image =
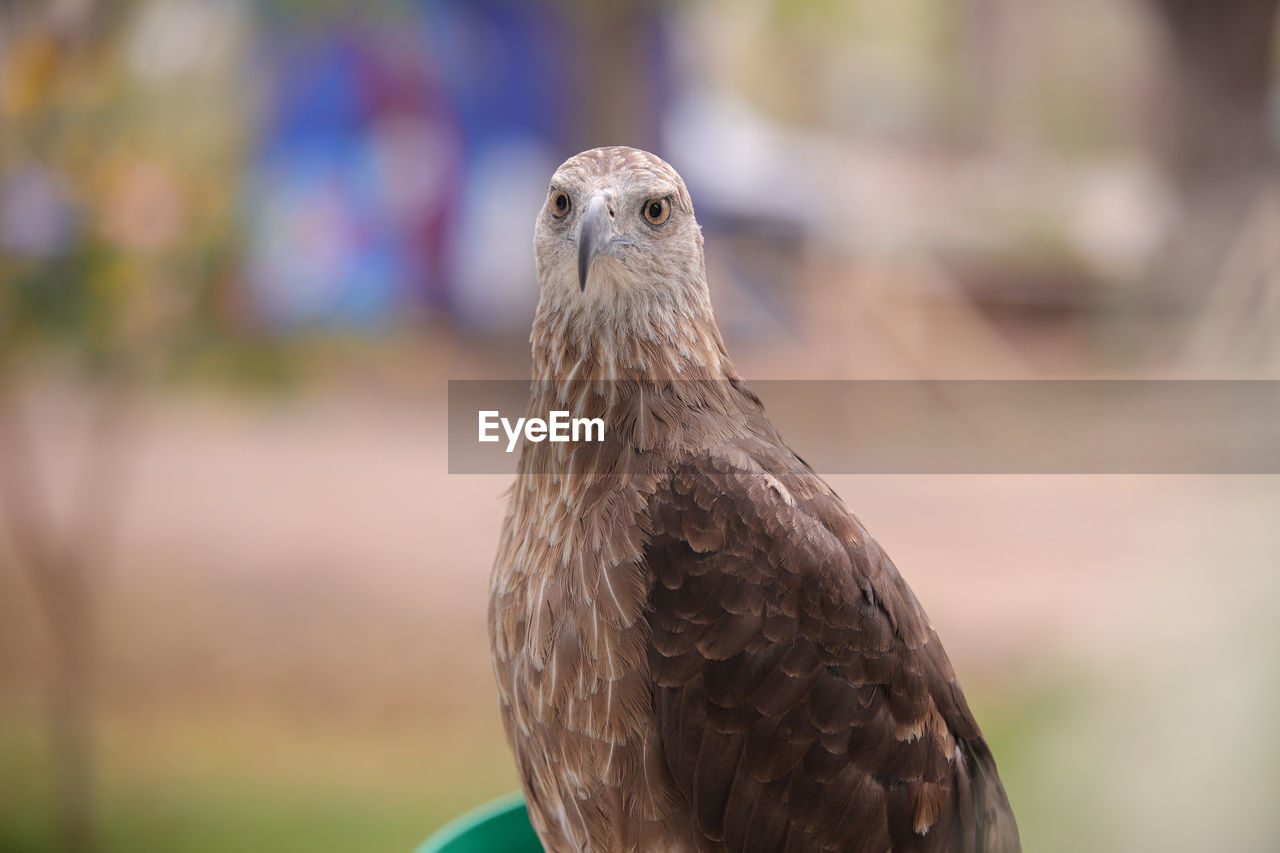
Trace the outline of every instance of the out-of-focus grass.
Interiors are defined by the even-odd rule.
[[[1212,849],[1265,853],[1274,849],[1280,818],[1272,806],[1280,784],[1280,742],[1269,723],[1278,696],[1273,654],[1268,649],[1240,648],[1236,660],[1219,660],[1225,649],[1219,646],[1209,660],[1172,660],[1119,676],[1084,672],[1061,661],[1046,661],[1043,670],[1052,679],[1009,696],[970,690],[980,699],[972,707],[992,748],[1019,825],[1024,850],[1040,853],[1149,850],[1182,853]]]
[[[321,713],[290,716],[275,711],[179,707],[134,714],[109,708],[100,724],[99,814],[106,853],[224,853],[229,850],[410,852],[430,831],[468,808],[517,786],[509,754],[488,708],[431,719],[352,720]],[[993,746],[1026,840],[1042,834],[1037,827],[1052,826],[1051,803],[1034,793],[1039,781],[1038,744],[1072,712],[1074,690],[1065,684],[1016,695],[980,690],[982,701],[975,709]],[[0,710],[0,852],[24,853],[47,850],[51,847],[48,755],[41,726],[32,709]]]
[[[389,720],[379,724],[346,724],[334,719],[291,719],[275,714],[169,709],[162,718],[150,711],[145,717],[109,711],[99,727],[98,818],[105,852],[224,853],[229,850],[410,852],[430,831],[471,806],[518,786],[502,735],[493,737],[491,712],[445,719]],[[0,724],[0,852],[21,853],[49,850],[52,844],[49,766],[44,732],[35,716],[9,709]]]
[[[1064,815],[1080,803],[1067,806],[1075,786],[1074,767],[1055,766],[1046,751],[1046,744],[1059,742],[1062,732],[1079,733],[1088,712],[1090,691],[1085,679],[1060,679],[1027,686],[1014,696],[970,688],[971,707],[997,760],[998,770],[1016,816],[1024,850],[1034,851],[1106,850],[1107,829],[1097,823],[1097,817],[1064,826]]]
[[[453,710],[446,715],[353,720],[326,714],[291,715],[230,707],[151,710],[144,716],[111,711],[104,715],[100,732],[99,813],[104,853],[223,853],[228,850],[408,852],[444,821],[517,786],[511,762],[491,709]],[[974,710],[991,745],[1017,818],[1025,850],[1047,853],[1141,849],[1140,836],[1159,838],[1161,850],[1203,850],[1206,815],[1236,818],[1216,829],[1235,851],[1267,851],[1276,820],[1236,804],[1246,783],[1276,750],[1272,741],[1262,742],[1251,761],[1229,756],[1218,769],[1242,773],[1241,780],[1207,774],[1216,782],[1190,798],[1147,745],[1154,733],[1142,730],[1163,707],[1164,695],[1141,684],[1130,692],[1065,667],[1045,665],[1047,679],[1009,691],[979,682],[968,686]],[[36,715],[0,708],[0,852],[33,853],[51,848],[48,757]],[[1123,693],[1129,710],[1117,711],[1116,692]]]

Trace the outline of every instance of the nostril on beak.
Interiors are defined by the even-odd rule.
[[[611,219],[616,217],[615,216],[615,210],[611,207],[609,208],[608,209],[608,215]]]

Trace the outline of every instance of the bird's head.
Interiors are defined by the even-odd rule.
[[[625,147],[592,148],[567,160],[554,174],[535,227],[535,251],[540,285],[546,298],[548,289],[563,300],[575,296],[582,300],[670,300],[681,288],[705,288],[701,235],[686,186],[676,170],[651,153]]]
[[[535,254],[541,293],[531,336],[536,375],[554,377],[595,375],[698,376],[721,378],[733,372],[715,322],[706,281],[701,234],[685,184],[673,168],[653,154],[624,146],[592,149],[570,158],[554,173],[535,227]]]

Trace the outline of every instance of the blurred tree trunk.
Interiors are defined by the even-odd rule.
[[[47,588],[46,621],[49,630],[54,658],[49,687],[51,742],[54,772],[56,821],[61,848],[69,853],[83,853],[95,849],[94,810],[93,700],[95,689],[93,595],[85,565],[72,561],[61,565],[50,565],[32,574],[42,574]]]
[[[94,740],[96,601],[97,580],[93,572],[105,562],[111,533],[115,530],[120,503],[119,482],[127,452],[126,396],[123,388],[111,383],[103,390],[86,437],[85,465],[75,489],[73,514],[65,526],[56,525],[36,468],[36,448],[23,420],[20,396],[12,381],[0,383],[0,502],[14,550],[37,599],[49,639],[52,660],[47,685],[56,845],[63,853],[90,853],[97,848],[94,815]]]
[[[1207,3],[1202,0],[1151,0],[1167,28],[1173,105],[1172,125],[1165,152],[1169,170],[1181,198],[1182,218],[1156,271],[1163,290],[1176,301],[1198,304],[1205,288],[1212,287],[1232,238],[1241,225],[1272,164],[1268,130],[1268,100],[1272,84],[1272,59],[1276,13],[1280,0],[1233,0],[1229,3]]]
[[[578,149],[611,145],[624,145],[650,150],[656,149],[660,141],[659,86],[665,75],[657,39],[660,21],[658,3],[653,0],[635,2],[578,0],[569,7],[579,30],[574,41],[579,50],[574,62],[578,124],[574,129]]]

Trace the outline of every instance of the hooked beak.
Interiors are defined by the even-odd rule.
[[[580,219],[577,234],[577,254],[580,291],[584,291],[591,266],[595,258],[599,256],[620,257],[623,247],[633,245],[631,241],[617,234],[613,226],[613,217],[604,194],[598,193],[592,196]]]

